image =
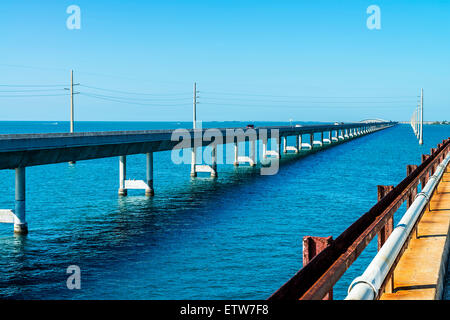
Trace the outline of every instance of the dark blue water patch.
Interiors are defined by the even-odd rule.
[[[406,164],[420,164],[420,156],[450,135],[447,126],[424,126],[425,145],[420,147],[409,125],[400,125],[303,157],[291,155],[283,160],[278,175],[261,177],[258,168],[219,165],[219,178],[213,179],[206,176],[196,179],[189,178],[189,164],[175,165],[170,161],[170,152],[154,153],[155,198],[146,198],[141,191],[132,191],[128,197],[118,198],[118,158],[110,158],[77,162],[74,166],[65,163],[27,168],[27,216],[30,232],[26,238],[13,236],[11,225],[0,225],[0,295],[5,298],[38,299],[266,299],[302,267],[302,237],[307,235],[336,237],[376,202],[376,185],[398,184],[406,175]],[[364,271],[376,251],[376,238],[336,285],[334,294],[336,299],[344,299],[349,283]],[[85,123],[86,131],[167,128],[174,124],[134,123]],[[12,208],[14,204],[14,173],[10,170],[0,171],[0,208]],[[128,178],[145,178],[145,155],[128,156],[127,167]],[[66,268],[74,264],[81,267],[81,290],[68,290]],[[39,125],[26,127],[29,132],[44,132]],[[398,222],[403,207],[395,217]],[[21,132],[18,124],[14,132]]]

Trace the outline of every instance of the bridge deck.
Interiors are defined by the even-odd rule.
[[[171,150],[181,148],[179,135],[172,136],[175,130],[148,130],[146,131],[94,132],[37,134],[20,134],[0,135],[0,169],[12,169],[31,166],[102,158]],[[270,127],[258,127],[253,130],[259,136],[263,129],[267,134],[268,139],[272,137],[272,129],[276,129],[280,137],[304,134],[310,134],[365,127],[370,128],[375,131],[395,125],[394,122],[372,124],[360,123],[352,123],[336,125],[311,125],[299,127],[290,126]],[[220,128],[212,130],[224,138],[222,142],[218,141],[217,144],[225,144],[230,136],[234,142],[234,137],[240,136],[244,137],[246,128]],[[203,139],[203,134],[207,129],[197,130],[197,136],[192,129],[184,131],[193,139],[196,146],[205,146],[211,144],[209,140]]]
[[[394,272],[394,293],[385,293],[381,295],[380,300],[432,300],[439,299],[442,291],[450,242],[449,240],[450,222],[450,176],[449,167],[447,167],[446,172],[438,186],[437,193],[435,193],[431,200],[431,212],[427,209],[420,221],[418,225],[418,237],[413,237],[401,258]]]

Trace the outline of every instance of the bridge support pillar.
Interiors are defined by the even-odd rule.
[[[243,156],[239,156],[238,144],[239,141],[234,142],[235,152],[234,162],[234,166],[238,166],[242,163],[247,163],[252,167],[256,166],[256,144],[257,140],[256,137],[249,137],[248,144],[249,144],[249,148],[248,153],[245,147],[246,140],[244,137],[244,154]],[[216,164],[215,159],[216,159],[214,155],[216,151],[213,150],[213,166],[215,162]],[[263,147],[265,147],[266,142],[263,141]],[[265,154],[268,154],[271,153],[266,151]],[[264,151],[263,153],[263,158],[264,156]]]
[[[212,163],[211,167],[212,169],[211,173],[211,177],[216,177],[218,176],[217,171],[217,145],[214,145],[212,148]]]
[[[127,180],[126,170],[127,166],[126,161],[126,156],[119,156],[119,188],[118,192],[119,196],[128,196],[128,190],[131,189],[145,190],[145,196],[154,196],[153,179],[153,152],[146,154],[146,179],[142,180]]]
[[[297,136],[293,136],[295,137],[295,146],[289,146],[287,142],[288,137],[285,137],[284,144],[284,153],[288,153],[288,151],[293,151],[294,153],[298,153],[300,149],[299,138]]]
[[[315,148],[314,147],[314,133],[311,133],[310,136],[310,141],[311,149]]]
[[[268,139],[262,139],[263,154],[263,158],[265,159],[269,157],[267,156],[273,156],[276,158],[280,158],[280,152],[275,150],[268,150]],[[273,146],[273,143],[270,144]]]
[[[153,152],[146,154],[146,168],[147,166],[146,176],[147,184],[148,188],[146,188],[145,193],[146,196],[153,196],[154,194],[153,181]]]
[[[5,209],[0,209],[0,223],[10,223],[14,225],[14,233],[24,235],[28,234],[28,228],[26,220],[25,190],[25,179],[25,167],[20,167],[15,169],[15,210]]]
[[[286,136],[284,137],[283,138],[283,153],[287,153],[288,149],[287,151],[287,136]]]
[[[336,142],[334,141],[338,141],[338,133],[337,130],[335,136],[333,136],[334,134],[334,130],[333,129],[330,133],[330,139],[331,143]]]
[[[28,228],[26,220],[25,199],[25,167],[20,167],[15,169],[15,208],[14,215],[15,213],[14,222],[14,232],[18,234],[28,234]]]
[[[280,159],[281,159],[283,151],[283,145],[282,141],[283,137],[279,137],[278,144],[278,155]]]
[[[239,156],[239,152],[238,143],[236,140],[234,143],[234,166],[239,166],[239,162],[238,160]]]
[[[218,176],[217,171],[217,145],[213,145],[215,146],[212,146],[211,155],[211,165],[205,164],[199,164],[191,165],[191,177],[197,177],[197,173],[210,173],[210,176],[214,178]],[[235,165],[238,165],[239,158],[238,156],[238,161],[235,161]],[[193,157],[192,161],[195,161],[194,156]]]
[[[126,196],[127,194],[127,190],[125,186],[126,174],[126,156],[120,156],[119,159],[119,188],[118,192],[119,196]]]
[[[191,170],[190,175],[191,177],[195,177],[197,176],[196,167],[196,147],[194,147],[192,148],[191,165]]]
[[[267,139],[262,139],[262,159],[266,159],[267,155]]]
[[[251,166],[256,166],[256,142],[257,140],[255,139],[250,141],[251,148],[251,152],[250,156],[252,160]]]

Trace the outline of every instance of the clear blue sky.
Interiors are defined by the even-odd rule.
[[[375,117],[396,120],[409,120],[415,106],[419,89],[423,86],[425,93],[425,120],[450,120],[450,1],[300,1],[233,1],[102,1],[41,1],[5,0],[0,3],[1,48],[0,53],[0,102],[0,120],[69,120],[69,96],[41,96],[49,94],[65,94],[61,87],[12,87],[3,85],[63,85],[69,83],[70,69],[75,70],[75,82],[91,87],[149,94],[137,95],[80,87],[75,89],[88,94],[75,96],[76,120],[110,120],[189,121],[192,117],[192,85],[196,80],[199,92],[198,120],[277,120],[353,121]],[[73,3],[81,8],[81,30],[68,30],[66,8]],[[381,30],[368,30],[366,8],[373,3],[381,8]],[[41,91],[56,88],[60,91]],[[25,94],[31,97],[16,97]]]

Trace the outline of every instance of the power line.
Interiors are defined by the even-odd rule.
[[[357,108],[364,109],[359,105],[354,105],[350,106],[346,105],[303,105],[297,104],[299,105],[267,105],[261,104],[227,103],[215,103],[206,101],[202,101],[204,105],[217,105],[226,107],[227,106],[249,107],[266,108],[285,108],[298,109],[315,108],[319,109],[320,108]],[[376,106],[370,106],[370,108],[393,108],[393,106],[388,106],[384,105],[380,106],[374,105]],[[404,106],[397,106],[397,108],[410,108],[410,105],[406,105]]]
[[[119,93],[133,95],[153,96],[164,96],[183,95],[190,96],[190,93],[168,93],[162,94],[150,93],[146,93],[134,92],[126,91],[111,89],[104,88],[92,86],[89,86],[80,84],[81,87],[83,87],[91,89],[103,91],[115,93]]]
[[[248,93],[240,93],[224,92],[220,92],[202,91],[202,93],[218,95],[233,96],[254,96],[267,97],[290,98],[301,98],[324,99],[398,99],[413,98],[413,96],[355,96],[318,96],[296,95],[276,95],[270,94]]]
[[[130,104],[146,106],[162,107],[171,106],[184,106],[189,105],[189,103],[183,104],[155,104],[143,103],[139,102],[113,98],[98,95],[84,92],[80,92],[80,96],[81,95],[97,99],[115,102],[119,103]]]
[[[0,93],[20,93],[37,92],[45,92],[56,91],[60,91],[64,89],[32,89],[30,90],[0,90]]]
[[[0,95],[0,98],[21,98],[38,97],[43,97],[60,96],[68,96],[71,94],[43,94],[41,95]]]
[[[376,104],[380,103],[384,104],[389,103],[411,103],[411,101],[318,101],[296,100],[269,100],[265,99],[263,100],[259,99],[255,99],[249,100],[250,99],[230,98],[217,98],[205,96],[204,99],[219,101],[225,100],[234,101],[255,102],[255,103],[259,102],[270,103],[347,103],[356,104],[354,103],[363,104]]]
[[[67,85],[63,84],[53,84],[49,85],[35,84],[17,85],[5,84],[0,84],[0,87],[24,88],[31,87],[29,88],[39,87],[43,88],[50,87],[63,87]]]
[[[95,93],[82,91],[85,93],[91,94],[100,97],[116,99],[123,100],[142,101],[158,102],[163,101],[161,102],[170,101],[190,101],[189,98],[159,98],[161,97],[153,98],[138,98],[128,97],[118,96],[106,95]]]

